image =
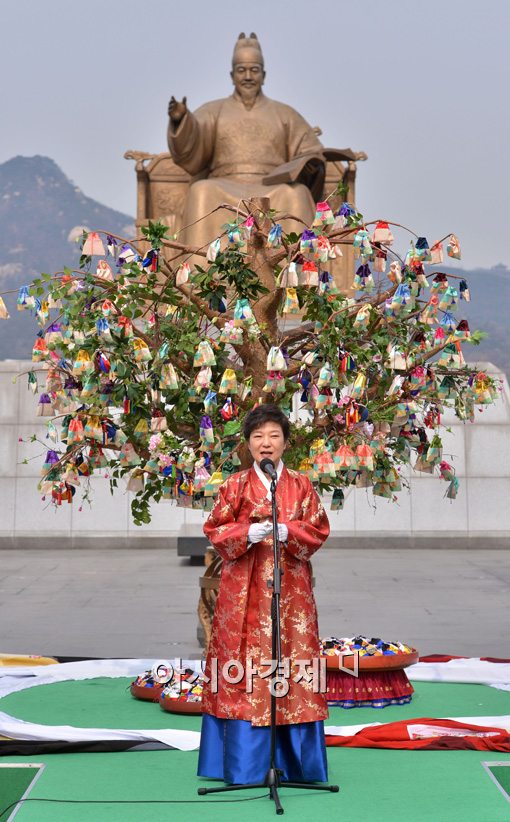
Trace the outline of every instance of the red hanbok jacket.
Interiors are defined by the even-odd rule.
[[[204,527],[204,532],[223,559],[220,587],[216,603],[205,673],[210,678],[217,668],[217,686],[211,681],[203,691],[203,711],[220,718],[250,720],[254,726],[270,725],[271,618],[270,613],[272,591],[267,584],[272,575],[273,548],[271,536],[254,545],[248,546],[248,530],[251,523],[271,519],[271,504],[267,497],[267,490],[252,467],[231,476],[221,487],[214,507]],[[329,535],[329,523],[324,508],[308,477],[284,467],[277,486],[278,522],[288,526],[288,542],[283,544],[281,555],[283,574],[280,600],[282,657],[292,661],[290,673],[285,679],[289,686],[288,693],[277,698],[277,724],[292,724],[326,719],[328,715],[326,695],[319,691],[318,673],[319,643],[316,606],[313,594],[310,559]],[[222,667],[230,660],[236,660],[246,667],[246,659],[262,675],[244,676],[239,683],[227,682],[222,674]],[[232,668],[230,678],[237,678],[241,669]]]

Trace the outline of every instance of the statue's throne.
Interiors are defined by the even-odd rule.
[[[171,233],[177,232],[182,226],[182,219],[188,188],[198,177],[192,177],[175,163],[169,153],[153,154],[130,150],[125,153],[125,158],[134,160],[137,179],[137,208],[136,223],[138,228],[145,225],[148,220],[160,220],[168,225]],[[356,161],[366,159],[366,155],[354,152],[349,149],[331,149],[327,148],[323,150],[326,160],[325,178],[322,195],[316,199],[325,199],[340,181],[344,182],[346,194],[343,198],[336,195],[329,199],[333,209],[339,206],[341,199],[355,204]],[[353,255],[351,246],[343,246],[343,258],[334,261],[333,273],[338,286],[344,290],[349,288],[352,280],[353,266]]]

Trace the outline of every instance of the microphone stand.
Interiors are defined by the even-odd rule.
[[[280,801],[278,790],[283,787],[334,792],[339,792],[339,786],[300,782],[287,782],[281,780],[282,771],[276,767],[275,759],[276,749],[276,715],[277,699],[275,687],[281,668],[281,630],[280,607],[281,581],[282,576],[280,543],[278,536],[276,493],[277,476],[273,468],[270,487],[272,507],[273,546],[273,579],[268,581],[268,587],[272,588],[271,614],[272,630],[272,660],[277,662],[271,690],[270,715],[270,752],[269,767],[263,782],[248,784],[237,784],[214,788],[208,788],[202,787],[197,790],[199,795],[252,789],[269,788],[269,799],[274,801],[277,816],[283,814],[284,810]]]

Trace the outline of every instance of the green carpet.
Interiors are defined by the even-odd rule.
[[[502,788],[510,799],[510,761],[507,765],[488,765],[489,769]]]
[[[509,804],[480,764],[484,761],[510,761],[510,755],[471,751],[406,751],[328,748],[330,781],[340,785],[340,794],[327,794],[281,789],[286,818],[303,820],[321,814],[334,820],[355,818],[368,822],[509,822]],[[275,818],[274,807],[267,799],[218,805],[218,798],[198,798],[196,789],[207,782],[195,777],[198,752],[151,751],[143,752],[91,754],[55,754],[36,758],[47,766],[29,796],[79,800],[130,799],[143,800],[143,805],[88,805],[27,802],[14,822],[144,822],[153,818],[170,819],[177,813],[191,822],[202,820],[224,822],[251,821]],[[0,699],[0,709],[16,717],[46,724],[71,724],[83,727],[150,728],[169,727],[199,730],[200,718],[175,716],[162,711],[159,706],[134,700],[127,691],[129,679],[97,679],[74,683],[66,682],[29,689]],[[332,708],[328,724],[353,724],[427,716],[495,715],[508,713],[508,693],[484,686],[430,683],[416,683],[414,701],[408,706],[392,706],[381,710]],[[152,800],[192,800],[195,804],[165,806],[148,803]],[[7,762],[28,762],[31,758],[7,757]]]
[[[4,763],[0,763],[0,812],[7,807],[21,799],[39,772],[41,768],[21,766],[12,768],[10,764]],[[14,814],[14,807],[7,814],[5,819],[8,819],[13,812]]]
[[[163,711],[158,704],[136,700],[129,693],[130,678],[98,678],[76,682],[65,682],[39,686],[12,694],[0,700],[0,710],[23,720],[52,725],[68,724],[80,727],[94,727],[138,729],[170,728],[200,730],[200,717],[180,716]],[[509,714],[509,693],[482,685],[447,683],[426,683],[416,682],[412,703],[402,706],[389,706],[383,709],[364,708],[344,709],[331,707],[328,725],[360,724],[366,722],[388,722],[417,717],[473,716]]]

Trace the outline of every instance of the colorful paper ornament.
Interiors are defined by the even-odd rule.
[[[469,302],[470,300],[470,294],[468,286],[466,281],[465,280],[461,280],[459,284],[460,299]]]
[[[378,221],[374,229],[371,239],[372,243],[381,243],[387,245],[393,244],[394,239],[393,235],[391,231],[388,223],[384,221]]]
[[[220,410],[220,414],[223,419],[227,422],[231,421],[236,419],[239,413],[239,408],[235,405],[229,396],[226,401]],[[225,436],[225,429],[224,434]]]
[[[356,451],[356,466],[359,468],[364,468],[371,472],[374,468],[374,464],[373,453],[372,449],[367,443],[362,443],[357,446]]]
[[[371,314],[371,306],[368,304],[364,304],[358,311],[354,320],[353,325],[353,329],[358,330],[367,330],[370,322]]]
[[[47,300],[39,301],[39,299],[35,297],[35,308],[38,320],[41,325],[45,324],[49,316],[49,306]]]
[[[339,373],[345,373],[356,370],[356,363],[354,359],[350,353],[342,350],[339,350]]]
[[[337,466],[341,469],[349,469],[355,465],[356,461],[356,457],[350,446],[346,444],[341,444],[337,450],[334,455],[334,461]]]
[[[447,311],[451,307],[456,305],[458,297],[458,292],[453,286],[449,286],[439,294],[439,309],[442,311]]]
[[[205,413],[200,422],[200,440],[202,445],[202,449],[207,451],[211,449],[214,444],[214,434],[212,421],[210,417]]]
[[[245,379],[241,385],[239,392],[239,397],[241,401],[246,400],[251,393],[253,389],[253,377],[251,376]]]
[[[94,415],[89,415],[84,418],[84,433],[85,437],[101,442],[103,441],[103,430],[99,416],[92,414]]]
[[[375,258],[373,264],[373,270],[378,273],[384,273],[386,270],[387,256],[387,252],[379,248],[374,247]]]
[[[48,450],[41,471],[41,476],[45,476],[49,474],[52,470],[55,465],[59,462],[59,456],[57,452],[53,450]],[[53,478],[51,476],[47,476],[48,480]]]
[[[432,294],[427,304],[422,311],[419,316],[420,322],[426,324],[433,325],[436,321],[438,312],[439,298],[436,294]]]
[[[141,463],[141,459],[130,442],[126,441],[122,446],[118,456],[119,461],[122,467],[126,467],[138,465]]]
[[[233,369],[227,368],[224,372],[222,376],[220,386],[217,393],[224,394],[237,394],[238,389],[236,373]]]
[[[440,400],[443,401],[455,399],[457,395],[457,391],[455,381],[451,376],[445,375],[442,379],[440,384],[438,388],[438,395]]]
[[[217,393],[209,389],[203,401],[204,403],[204,409],[207,414],[212,414],[217,404]]]
[[[459,241],[455,235],[451,234],[449,237],[447,245],[447,253],[449,257],[456,259],[461,259],[461,253]]]
[[[333,377],[333,372],[331,364],[327,361],[322,367],[319,372],[317,383],[317,387],[321,388],[325,386],[329,386],[331,384]]]
[[[323,227],[329,225],[333,225],[335,221],[334,215],[328,202],[323,201],[316,204],[316,211],[314,220],[312,224],[313,227]]]
[[[426,456],[426,461],[434,465],[440,464],[442,457],[442,443],[441,439],[438,434],[434,434],[427,451]]]
[[[227,304],[225,298],[219,294],[213,293],[209,300],[209,309],[217,311],[221,314],[226,312],[227,308]]]
[[[245,236],[248,241],[251,237],[251,233],[255,224],[254,216],[249,215],[242,225]]]
[[[113,271],[108,263],[105,259],[98,260],[96,271],[96,276],[103,280],[109,281],[113,281],[114,279]]]
[[[151,361],[151,354],[150,350],[145,341],[137,337],[133,337],[131,341],[133,349],[133,353],[135,361],[139,363],[143,363]]]
[[[185,262],[179,267],[176,273],[176,278],[175,283],[178,287],[188,283],[190,277],[191,271],[191,267],[189,263]]]
[[[213,351],[211,345],[208,340],[202,340],[199,344],[195,353],[193,365],[196,369],[205,366],[211,366],[216,365],[216,359]]]
[[[283,375],[280,371],[269,371],[266,379],[266,383],[262,390],[266,393],[273,393],[277,394],[285,392],[285,379]]]
[[[91,256],[95,255],[102,256],[105,254],[105,249],[102,240],[97,232],[90,232],[87,236],[83,245],[82,255]]]
[[[427,376],[426,369],[422,366],[417,366],[411,371],[410,378],[410,382],[414,389],[419,388],[424,388],[426,384],[427,380]]]
[[[62,326],[58,321],[49,325],[44,336],[44,338],[47,344],[52,347],[63,340]]]
[[[335,399],[332,389],[327,386],[318,389],[318,386],[315,386],[318,391],[319,392],[315,398],[314,405],[316,410],[321,411],[328,407],[333,406]]]
[[[431,262],[432,260],[431,250],[428,243],[427,239],[424,237],[418,237],[416,241],[415,248],[418,257],[421,262]]]
[[[79,417],[75,417],[70,420],[67,433],[67,444],[69,445],[78,443],[83,442],[85,438],[84,429],[83,423]]]
[[[371,258],[373,251],[370,241],[368,231],[364,229],[359,229],[354,236],[353,243],[354,253],[355,257],[360,257],[366,261]]]
[[[148,421],[145,417],[141,417],[138,421],[133,430],[133,434],[135,438],[145,441],[149,432],[149,425]]]
[[[298,314],[300,310],[299,302],[296,289],[294,288],[285,288],[285,297],[284,302],[282,308],[282,314]]]
[[[117,258],[117,264],[121,267],[126,266],[139,261],[140,257],[136,251],[127,243],[120,248]]]
[[[239,248],[243,246],[245,242],[244,236],[244,232],[241,231],[241,225],[237,222],[231,222],[233,223],[228,223],[225,227],[227,239],[229,244]]]
[[[143,491],[145,486],[145,480],[143,471],[139,469],[135,469],[129,476],[126,487],[127,491],[137,494]]]
[[[9,319],[10,316],[4,301],[2,297],[0,295],[0,319]]]
[[[305,261],[301,267],[301,269],[298,273],[298,282],[299,286],[308,287],[316,287],[318,284],[318,270],[316,264],[311,261]]]
[[[357,213],[355,208],[347,202],[343,202],[335,215],[334,228],[344,228],[348,223],[355,224],[361,220],[361,215]]]
[[[88,373],[94,369],[94,364],[90,354],[86,349],[80,349],[77,354],[76,358],[74,362],[72,371],[75,376],[79,376]]]
[[[218,492],[220,487],[223,483],[225,478],[222,471],[214,471],[210,478],[205,485],[203,489],[204,496],[208,497],[215,496]]]
[[[454,337],[458,340],[463,341],[470,339],[470,330],[468,322],[465,320],[461,320],[458,324],[454,333]]]
[[[323,295],[333,290],[334,285],[334,279],[331,273],[327,271],[322,271],[319,276],[318,294]]]
[[[214,263],[217,257],[220,252],[221,246],[221,242],[220,238],[217,238],[209,245],[206,257],[207,261],[211,263]]]
[[[334,479],[337,473],[334,458],[328,450],[324,450],[314,458],[314,468],[317,472],[319,478],[329,478]]]
[[[291,261],[288,266],[284,268],[280,274],[278,279],[278,283],[279,287],[297,287],[299,283],[298,274],[298,266],[295,261]]]
[[[153,433],[162,432],[168,430],[168,425],[166,417],[163,412],[159,409],[155,409],[152,414],[150,428]]]
[[[437,242],[433,244],[430,250],[430,254],[431,258],[430,260],[431,264],[438,264],[442,263],[444,258],[443,251],[443,247],[441,242]]]
[[[30,371],[27,376],[28,388],[33,392],[31,393],[36,394],[38,389],[38,384],[37,377],[35,373],[31,371],[31,373]]]
[[[478,372],[475,376],[471,386],[474,396],[474,401],[478,404],[489,404],[494,400],[495,394],[495,390],[491,385],[489,378],[484,372]]]
[[[200,392],[210,386],[212,379],[212,369],[208,366],[203,366],[199,371],[196,376],[194,382],[194,386],[196,390]]]
[[[48,355],[48,351],[45,339],[41,337],[37,337],[34,343],[32,351],[32,362],[40,362],[46,359]]]
[[[331,259],[335,259],[336,255],[335,251],[334,251],[328,238],[323,235],[319,235],[317,239],[315,251],[315,258],[320,262],[324,264],[328,262]]]
[[[374,280],[370,269],[369,264],[365,263],[360,265],[356,271],[354,279],[353,288],[357,290],[371,292],[375,286]]]
[[[399,261],[392,261],[390,265],[390,269],[388,273],[388,279],[395,284],[399,284],[402,280],[402,274],[401,265]]]
[[[266,367],[268,371],[283,371],[287,370],[287,363],[285,359],[284,355],[281,349],[277,346],[272,346],[268,354]]]
[[[271,228],[268,233],[267,247],[272,248],[277,248],[281,247],[282,243],[282,226],[276,222]]]
[[[311,373],[308,368],[304,365],[302,365],[298,373],[297,382],[302,388],[302,393],[300,397],[300,401],[306,403],[308,400],[308,389],[311,383],[313,378]]]
[[[330,508],[333,511],[343,510],[344,507],[345,497],[343,489],[339,488],[335,488],[333,492]]]
[[[302,234],[300,238],[300,253],[305,256],[314,255],[317,241],[317,236],[313,230],[309,229],[305,229]]]
[[[244,327],[253,322],[254,320],[254,316],[248,298],[238,298],[234,308],[234,325],[237,327]]]
[[[161,366],[159,382],[159,388],[162,390],[178,390],[179,386],[179,382],[177,374],[173,364],[169,363],[166,363]]]
[[[34,298],[30,296],[29,291],[29,286],[25,285],[20,288],[18,293],[17,302],[17,311],[24,310],[34,307]]]
[[[353,385],[351,393],[354,398],[359,399],[365,390],[367,382],[367,377],[363,372],[359,372],[357,375]]]
[[[102,317],[96,321],[96,331],[99,336],[107,340],[111,340],[111,333],[109,324],[106,318]]]

